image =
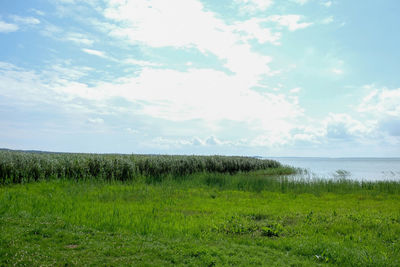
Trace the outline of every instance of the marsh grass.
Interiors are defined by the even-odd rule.
[[[258,192],[266,191],[273,192],[302,194],[307,193],[318,195],[324,193],[350,194],[360,192],[374,194],[386,193],[391,194],[400,194],[400,181],[361,181],[342,178],[310,178],[298,177],[292,174],[292,167],[283,167],[267,170],[244,173],[238,173],[231,175],[216,173],[197,173],[185,176],[167,176],[162,179],[147,177],[143,179],[145,183],[150,184],[164,186],[164,185],[177,186],[189,188],[197,187],[214,188],[220,190],[232,190]]]
[[[271,160],[264,160],[248,157],[208,156],[180,156],[158,155],[129,155],[107,154],[84,154],[40,153],[9,151],[0,151],[0,184],[23,183],[48,179],[62,179],[83,180],[87,179],[128,181],[133,180],[140,176],[145,176],[153,180],[161,180],[168,175],[177,176],[184,176],[199,172],[216,173],[227,173],[231,174],[259,170],[274,169],[282,167],[279,162]]]

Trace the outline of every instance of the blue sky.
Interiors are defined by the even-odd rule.
[[[85,1],[69,0],[3,0],[0,5],[0,148],[80,152],[254,155],[267,156],[400,157],[400,33],[400,3],[396,0],[377,1],[301,0],[236,0],[232,1],[194,0],[89,0]]]

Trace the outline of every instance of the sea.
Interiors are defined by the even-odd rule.
[[[300,157],[275,157],[271,158],[278,161],[284,165],[287,165],[302,169],[302,173],[305,178],[324,178],[329,179],[342,178],[358,180],[370,181],[389,180],[400,181],[400,158],[334,158]]]

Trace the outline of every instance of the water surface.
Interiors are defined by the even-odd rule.
[[[310,178],[337,178],[343,177],[358,180],[395,180],[400,181],[400,158],[320,158],[286,157],[274,157],[274,159],[285,165],[306,169]]]

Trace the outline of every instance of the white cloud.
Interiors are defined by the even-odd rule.
[[[257,18],[253,18],[242,22],[235,23],[234,30],[240,33],[244,41],[245,40],[252,39],[256,39],[260,43],[269,43],[279,45],[279,41],[281,37],[281,33],[278,32],[274,33],[269,28],[261,27],[261,23],[268,21],[269,20]]]
[[[63,80],[68,80],[72,81],[77,80],[85,76],[91,71],[94,69],[87,67],[71,66],[68,62],[65,64],[55,64],[50,66],[49,70],[43,70],[41,74],[43,75],[41,76],[47,78],[45,79],[56,80],[58,79]]]
[[[331,70],[334,74],[340,75],[343,74],[343,70],[342,69],[334,68]]]
[[[308,123],[304,123],[295,128],[290,132],[283,136],[279,136],[281,144],[295,147],[295,146],[300,144],[316,145],[320,146],[325,145],[331,146],[337,142],[352,144],[365,144],[367,145],[377,138],[376,123],[373,121],[367,121],[359,120],[348,114],[344,113],[330,113],[323,119],[318,121],[308,117]]]
[[[199,2],[191,0],[184,1],[174,0],[166,2],[153,0],[149,1],[140,0],[138,1],[112,1],[109,7],[105,11],[105,17],[121,23],[125,26],[116,26],[111,33],[116,36],[124,37],[133,42],[141,42],[154,47],[170,46],[177,47],[182,47],[199,46],[201,42],[204,42],[203,38],[205,33],[213,33],[214,29],[218,27],[223,26],[219,20],[215,19],[211,12],[204,12],[202,4]],[[201,48],[206,49],[207,44],[202,44]],[[210,26],[211,22],[215,22],[215,24]]]
[[[205,10],[201,2],[194,0],[174,0],[168,1],[152,0],[148,1],[140,0],[136,1],[112,1],[104,12],[105,17],[115,22],[110,30],[110,35],[124,39],[132,43],[153,47],[196,48],[204,53],[212,53],[225,62],[225,67],[235,73],[244,77],[244,79],[255,80],[260,75],[264,75],[271,72],[267,64],[271,61],[270,57],[253,52],[250,45],[243,42],[243,36],[237,33],[239,26],[228,25],[222,20],[216,17],[214,13]],[[257,28],[248,31],[248,26],[243,26],[241,30],[247,30],[248,38],[256,38],[263,42],[271,41],[276,42],[277,37],[272,33],[262,38],[261,28],[253,23]],[[264,35],[269,30],[263,30]]]
[[[62,4],[75,4],[76,1],[74,0],[58,0],[54,1]]]
[[[107,58],[106,54],[104,52],[97,50],[92,49],[88,49],[84,48],[83,50],[82,48],[82,51],[88,54],[104,58]]]
[[[42,80],[32,71],[28,71],[6,62],[0,62],[0,94],[3,96],[15,99],[19,101],[37,101],[41,102],[43,96],[42,94],[47,92],[47,86],[44,85]]]
[[[87,118],[87,123],[90,124],[97,125],[95,124],[99,125],[97,124],[103,124],[104,122],[105,121],[101,118],[89,118],[88,120]]]
[[[248,146],[249,145],[253,147],[270,147],[283,146],[289,144],[291,138],[290,131],[274,131],[272,130],[259,135],[253,139],[248,142]]]
[[[284,26],[288,27],[289,31],[295,31],[299,29],[303,29],[308,27],[312,25],[312,23],[308,22],[299,22],[302,18],[303,17],[299,15],[295,15],[291,14],[292,15],[273,15],[268,17],[269,21],[273,21],[283,26]]]
[[[200,120],[211,130],[214,124],[218,125],[220,121],[230,121],[248,126],[248,131],[265,132],[269,135],[276,135],[281,136],[294,127],[293,123],[303,114],[303,110],[299,107],[295,98],[289,98],[282,94],[262,93],[251,90],[250,84],[239,77],[230,75],[220,71],[205,69],[191,69],[185,72],[173,70],[144,68],[138,76],[117,79],[112,82],[99,82],[90,86],[77,81],[81,75],[85,75],[85,70],[72,72],[65,74],[63,66],[54,66],[49,70],[38,73],[21,69],[9,64],[1,64],[4,68],[0,73],[1,95],[12,98],[21,103],[40,103],[57,104],[57,108],[69,108],[73,105],[82,109],[99,109],[103,112],[112,112],[120,108],[109,104],[112,99],[121,98],[133,104],[140,103],[134,110],[122,110],[124,117],[134,114],[143,115],[168,121],[180,122],[194,120]],[[194,132],[199,130],[194,128]],[[217,139],[212,139],[217,143]]]
[[[95,40],[91,39],[89,34],[85,34],[76,32],[67,32],[65,31],[61,28],[52,24],[46,24],[40,31],[40,33],[44,36],[52,38],[59,41],[65,41],[72,42],[78,45],[82,45],[89,46],[93,45],[94,41]]]
[[[363,99],[361,103],[358,108],[358,111],[363,112],[367,112],[375,115],[376,116],[389,116],[400,117],[400,88],[390,90],[386,88],[380,89],[375,89],[365,97]]]
[[[309,0],[291,0],[294,2],[298,4],[303,5],[309,2]]]
[[[55,65],[49,66],[49,67],[38,72],[23,69],[9,63],[4,62],[0,62],[0,95],[16,100],[19,103],[29,104],[34,103],[59,104],[60,108],[75,96],[68,94],[56,90],[56,88],[62,88],[66,85],[72,91],[77,90],[76,96],[78,93],[85,95],[85,92],[81,92],[86,86],[75,81],[86,74],[91,68]]]
[[[30,9],[31,12],[35,13],[35,14],[40,16],[44,16],[46,13],[40,10],[34,9]]]
[[[322,122],[312,121],[304,124],[303,111],[297,102],[297,97],[291,97],[276,93],[262,93],[251,90],[236,77],[219,71],[204,69],[191,69],[185,72],[173,70],[145,68],[138,76],[121,78],[112,82],[99,82],[90,86],[76,80],[92,70],[81,68],[65,73],[68,66],[56,65],[45,71],[38,72],[28,71],[8,63],[0,62],[0,95],[12,100],[19,105],[39,105],[43,103],[57,106],[57,110],[80,110],[88,114],[87,123],[96,125],[105,124],[101,114],[111,114],[118,112],[118,116],[128,118],[134,115],[144,115],[148,118],[162,120],[173,124],[192,121],[202,121],[202,129],[194,127],[190,133],[186,131],[185,136],[165,137],[147,140],[155,143],[153,147],[166,148],[196,146],[200,149],[210,147],[234,147],[241,146],[249,148],[272,147],[291,147],[301,144],[327,145],[331,142],[347,142],[368,145],[379,141],[395,144],[400,143],[399,132],[400,110],[398,106],[400,99],[400,90],[376,89],[363,99],[359,107],[360,113],[368,114],[369,120],[360,120],[348,114],[329,114]],[[225,120],[246,129],[244,133],[246,138],[241,133],[237,139],[224,140],[224,136],[214,125],[220,125]],[[118,97],[134,105],[124,109],[109,103]],[[132,134],[139,134],[138,130],[131,128],[122,128]],[[292,88],[292,93],[298,92],[300,88]],[[199,134],[203,137],[187,138]],[[301,125],[312,125],[312,129]]]
[[[301,90],[301,88],[299,87],[297,87],[292,89],[291,88],[290,93],[295,94],[300,92]]]
[[[203,138],[195,137],[191,139],[183,138],[170,138],[158,137],[153,139],[152,142],[156,144],[165,148],[172,148],[181,147],[181,148],[185,146],[190,147],[205,147],[208,152],[211,147],[226,147],[233,146],[241,144],[240,140],[236,142],[228,141],[223,141],[219,139],[213,135]],[[247,142],[243,144],[249,145],[249,143]]]
[[[60,38],[55,36],[63,34],[63,29],[59,27],[52,24],[46,24],[40,31],[40,33],[44,36],[54,38]]]
[[[23,17],[15,15],[11,15],[10,18],[16,23],[22,24],[26,24],[35,25],[40,23],[40,20],[36,19],[38,18],[30,17]]]
[[[343,140],[349,139],[366,137],[371,131],[370,128],[365,125],[361,122],[352,118],[349,114],[340,114],[330,113],[328,117],[324,121],[326,132],[326,137],[336,139],[345,139]]]
[[[192,145],[192,143],[190,141],[177,139],[177,138],[174,139],[162,137],[157,137],[152,140],[150,145],[158,150],[161,149],[165,150],[169,150],[169,151],[173,149],[179,148],[186,145]]]
[[[131,58],[129,58],[123,61],[125,62],[123,63],[128,64],[137,65],[143,67],[158,67],[163,65],[158,63],[143,60],[139,60]]]
[[[21,69],[19,68],[13,64],[6,62],[0,61],[0,70],[3,71],[4,71],[16,70]]]
[[[216,138],[217,137],[211,136],[204,142],[208,145],[217,145],[221,144],[221,141]]]
[[[18,25],[14,24],[7,23],[3,21],[0,21],[0,33],[8,33],[17,31],[19,29]]]
[[[323,128],[326,130],[321,140],[322,142],[324,137],[330,139],[354,141],[368,145],[375,143],[388,144],[400,144],[400,88],[392,90],[386,88],[374,89],[372,85],[362,87],[367,90],[372,90],[369,94],[362,99],[361,103],[357,106],[356,111],[358,112],[357,116],[362,119],[356,119],[348,114],[338,114],[330,113],[328,117],[323,121]]]
[[[332,6],[332,1],[325,1],[321,3],[323,5],[328,8]]]
[[[334,17],[332,16],[330,16],[326,18],[321,21],[322,24],[329,24],[333,22],[334,21]]]
[[[167,120],[180,121],[184,120],[199,119],[212,122],[220,120],[245,121],[253,122],[257,127],[268,128],[275,127],[280,130],[279,125],[289,126],[278,121],[301,116],[302,111],[298,106],[283,95],[277,95],[269,93],[260,93],[250,90],[246,84],[235,76],[230,76],[222,72],[204,69],[194,69],[184,72],[161,69],[144,69],[142,73],[137,77],[118,80],[117,84],[105,83],[100,84],[95,88],[81,88],[81,90],[71,90],[71,88],[57,88],[69,94],[74,94],[78,97],[104,99],[120,96],[129,101],[134,102],[138,101],[147,103],[143,108],[140,113]],[[237,107],[247,107],[241,110]],[[223,105],[220,100],[224,98]]]
[[[196,137],[192,139],[191,142],[193,145],[198,146],[202,146],[206,143],[204,141],[197,137]]]
[[[235,0],[235,2],[239,4],[242,11],[251,13],[263,11],[267,10],[273,3],[273,0]]]
[[[72,33],[67,33],[63,39],[67,41],[69,41],[73,42],[77,44],[87,45],[91,46],[94,42],[94,41],[90,39],[85,35],[84,34],[71,32]]]
[[[320,143],[320,141],[318,140],[316,135],[312,134],[302,133],[298,133],[300,134],[294,134],[292,138],[294,142],[298,142],[299,141],[303,142],[316,143]]]

